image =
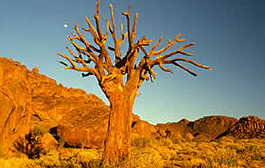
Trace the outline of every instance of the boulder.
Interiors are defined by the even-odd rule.
[[[159,136],[159,134],[157,132],[157,128],[153,125],[152,125],[149,123],[145,121],[139,119],[135,121],[132,124],[132,138],[144,138],[151,139],[151,138]]]
[[[89,106],[78,109],[72,110],[63,117],[59,124],[57,129],[57,133],[58,137],[66,142],[70,146],[75,147],[98,148],[103,148],[104,142],[107,135],[109,114],[110,112],[110,108],[104,104],[100,105],[93,105],[93,100]],[[156,133],[156,128],[152,125],[145,121],[141,121],[139,117],[133,114],[132,119],[132,132],[133,136],[151,138],[152,135]]]
[[[41,145],[43,149],[43,151],[44,153],[48,151],[53,148],[57,148],[58,147],[58,143],[56,139],[49,133],[45,133],[41,138]]]
[[[92,106],[92,105],[89,107],[85,107],[73,110],[66,114],[59,123],[57,130],[57,136],[61,139],[65,141],[69,146],[78,147],[96,148],[100,148],[103,147],[105,138],[106,138],[107,127],[109,112],[109,107],[107,106]]]

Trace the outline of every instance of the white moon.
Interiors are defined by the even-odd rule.
[[[66,28],[69,26],[66,24],[63,25],[65,29]]]

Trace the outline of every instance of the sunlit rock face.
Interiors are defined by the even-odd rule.
[[[47,77],[47,76],[39,74],[38,68],[36,66],[32,71],[28,70],[25,66],[6,58],[0,57],[0,131],[0,144],[1,148],[8,149],[13,146],[14,141],[21,136],[22,137],[35,125],[40,125],[49,129],[57,126],[59,122],[66,113],[72,110],[87,107],[93,102],[94,105],[104,104],[104,102],[93,94],[87,94],[84,90],[71,88],[69,89],[60,84],[58,85],[55,80]]]
[[[0,110],[0,146],[6,149],[12,146],[12,142],[20,136],[24,134],[28,131],[28,127],[31,111],[31,90],[27,78],[28,71],[25,66],[21,66],[19,62],[14,62],[10,59],[6,59],[2,57],[0,59],[0,103],[1,101]]]

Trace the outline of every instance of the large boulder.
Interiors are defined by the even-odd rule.
[[[143,138],[152,139],[153,137],[157,137],[160,135],[157,132],[157,128],[153,125],[149,123],[146,121],[144,121],[139,119],[132,122],[132,138]]]
[[[92,106],[73,110],[66,114],[59,123],[57,130],[57,134],[59,138],[63,140],[70,146],[76,147],[99,148],[103,147],[105,138],[106,138],[107,127],[109,112],[109,107],[105,106],[94,106],[90,105]]]
[[[58,137],[66,142],[70,146],[76,147],[97,148],[103,148],[105,139],[107,135],[109,115],[110,111],[110,108],[104,104],[98,105],[93,105],[93,100],[89,106],[78,109],[72,110],[63,117],[59,124],[57,129],[57,133]],[[155,135],[157,130],[154,126],[145,121],[141,121],[139,117],[133,114],[132,117],[132,133],[134,137],[140,137],[151,138],[151,136]]]

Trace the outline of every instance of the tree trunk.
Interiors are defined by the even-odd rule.
[[[125,89],[120,85],[116,85],[117,87],[111,86],[111,90],[107,91],[107,95],[109,99],[110,103],[111,112],[110,112],[107,137],[105,141],[104,154],[104,161],[103,165],[105,166],[112,165],[110,166],[121,167],[119,166],[125,167],[129,167],[129,163],[131,144],[131,127],[132,109],[135,97],[135,95],[132,90]]]

